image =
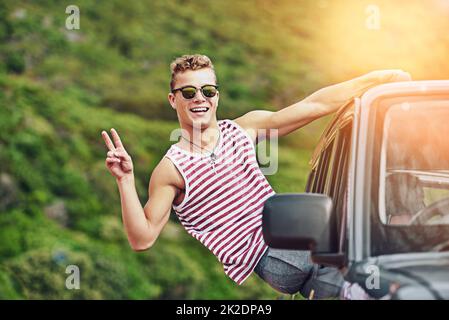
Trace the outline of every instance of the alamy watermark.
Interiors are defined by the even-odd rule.
[[[66,18],[66,20],[65,25],[67,30],[79,30],[80,28],[80,11],[78,6],[74,5],[70,5],[66,7],[65,13],[70,15]]]
[[[380,30],[381,26],[381,16],[380,9],[377,5],[371,4],[365,8],[365,12],[367,16],[365,23],[366,28],[370,30]]]
[[[378,266],[376,265],[368,265],[366,266],[365,267],[365,273],[370,275],[365,279],[365,285],[367,289],[380,289],[380,271]]]
[[[77,290],[81,289],[80,288],[80,271],[78,266],[76,265],[68,265],[66,268],[65,273],[70,275],[66,278],[66,280],[65,284],[67,289],[72,290],[76,289]]]

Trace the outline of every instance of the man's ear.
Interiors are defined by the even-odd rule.
[[[175,97],[175,95],[174,94],[170,92],[168,95],[168,100],[171,106],[174,110],[176,110]]]

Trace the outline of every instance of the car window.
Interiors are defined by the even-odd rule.
[[[352,131],[352,121],[349,121],[338,130],[334,138],[323,151],[316,166],[311,172],[308,179],[306,191],[310,192],[326,194],[333,199],[334,209],[332,217],[336,220],[338,233],[340,236],[340,250],[343,246],[344,233],[343,234],[347,208],[346,204],[348,187],[348,169],[350,158],[350,151]]]
[[[319,159],[315,175],[314,176],[312,188],[311,192],[318,193],[324,193],[325,182],[328,174],[328,170],[330,162],[330,158],[332,154],[333,141],[331,141],[324,150],[321,155]]]
[[[449,145],[446,140],[449,135],[449,128],[447,124],[449,117],[449,104],[437,102],[404,103],[392,106],[385,115],[384,129],[381,158],[381,178],[383,183],[379,184],[381,199],[379,214],[383,223],[400,225],[419,224],[449,224]]]
[[[352,121],[342,127],[338,132],[335,147],[331,173],[328,186],[326,186],[327,194],[333,199],[334,207],[333,215],[336,220],[338,232],[340,236],[340,248],[342,249],[344,236],[343,238],[344,227],[346,219],[347,208],[346,201],[347,203],[348,181],[348,170],[350,158],[350,152],[352,129]]]
[[[316,170],[314,169],[313,168],[309,174],[306,185],[305,191],[308,192],[312,192],[312,188],[315,176]]]
[[[370,255],[374,256],[410,252],[449,251],[449,171],[449,145],[446,140],[449,135],[449,96],[437,94],[433,95],[420,94],[412,97],[396,97],[381,99],[369,106],[374,118],[369,120],[374,124],[371,181],[369,210],[370,214]]]
[[[336,171],[333,191],[334,207],[338,228],[342,233],[345,229],[345,223],[347,216],[347,204],[348,188],[349,172],[348,172],[351,155],[352,122],[341,129],[339,134],[340,147],[339,145],[340,152],[338,160],[337,169]],[[343,241],[343,237],[341,235],[341,242]]]

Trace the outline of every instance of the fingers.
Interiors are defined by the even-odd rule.
[[[115,150],[113,154],[117,157],[125,160],[129,160],[130,157],[129,156],[125,151],[119,151]]]
[[[122,147],[123,149],[123,145],[119,136],[117,132],[113,127],[111,130],[112,135],[115,145],[117,148]]]
[[[396,75],[396,81],[411,81],[412,79],[410,73],[400,70],[399,71]]]
[[[393,70],[386,70],[386,73],[389,75],[388,80],[384,81],[387,82],[394,82],[407,81],[411,81],[411,76],[409,73],[399,69],[395,69]]]
[[[106,164],[116,163],[120,163],[121,161],[120,159],[108,157],[107,159],[106,157]]]
[[[106,145],[109,150],[114,151],[115,151],[115,147],[109,136],[106,131],[102,131],[101,134]]]
[[[107,132],[103,130],[101,133],[102,136],[109,150],[114,151],[118,148],[124,148],[120,138],[117,132],[113,127],[111,130],[112,137],[114,141],[113,143]]]
[[[124,151],[118,151],[117,149],[114,151],[110,151],[107,153],[107,157],[114,158],[121,158],[125,160],[129,160],[130,158],[128,154]]]
[[[400,69],[389,69],[385,70],[380,70],[374,71],[374,76],[382,83],[392,82],[403,81],[411,81],[411,75],[407,72],[404,71]]]

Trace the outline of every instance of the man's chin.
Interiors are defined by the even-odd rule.
[[[199,129],[203,130],[208,128],[212,125],[214,118],[214,117],[209,116],[207,117],[201,117],[195,118],[191,117],[187,117],[183,119],[178,117],[178,120],[185,125],[189,126],[195,129]]]

